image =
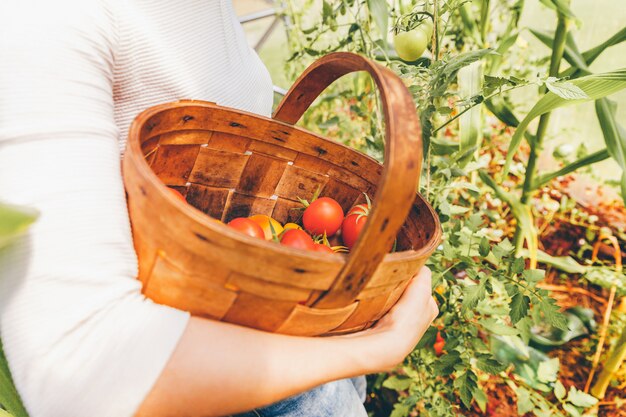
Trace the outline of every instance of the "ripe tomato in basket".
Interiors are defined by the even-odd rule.
[[[247,218],[235,218],[228,223],[228,226],[236,230],[249,236],[256,237],[261,239],[265,239],[265,235],[263,229],[255,222]]]
[[[343,209],[336,200],[328,197],[323,197],[314,200],[307,206],[303,214],[303,225],[306,230],[315,235],[321,235],[325,233],[328,237],[333,235],[340,229],[344,216]]]
[[[289,229],[284,232],[281,237],[280,243],[283,245],[306,250],[315,250],[315,244],[312,238],[305,231],[296,229]]]
[[[351,208],[342,223],[341,229],[342,231],[342,240],[347,247],[351,249],[356,242],[367,220],[370,208],[369,203],[367,204],[360,204]]]
[[[276,220],[266,215],[258,214],[260,215],[254,215],[249,217],[249,219],[257,223],[263,229],[264,235],[266,240],[273,240],[273,236],[279,236],[283,230],[283,226]]]

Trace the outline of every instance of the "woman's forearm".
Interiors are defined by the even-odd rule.
[[[414,347],[439,311],[431,295],[430,270],[423,268],[407,289],[394,308],[378,322],[374,328],[359,333],[343,336],[313,338],[288,336],[268,333],[220,322],[197,318],[191,319],[172,357],[138,412],[136,416],[219,416],[248,410],[269,404],[333,380],[386,370],[400,362]]]
[[[351,338],[312,338],[296,337],[267,333],[229,324],[193,317],[190,322],[173,355],[161,376],[139,411],[138,416],[185,415],[224,415],[243,411],[269,404],[335,379],[362,374],[369,371],[355,353],[358,342]]]

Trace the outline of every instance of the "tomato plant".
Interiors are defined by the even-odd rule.
[[[588,92],[585,77],[592,71],[590,65],[603,50],[626,40],[623,28],[603,44],[584,52],[576,47],[577,32],[572,24],[576,19],[567,0],[541,0],[555,16],[556,28],[525,28],[520,22],[525,1],[444,1],[326,0],[319,20],[310,20],[316,11],[310,2],[296,7],[289,1],[288,14],[293,20],[289,41],[293,54],[288,63],[296,75],[315,58],[334,51],[352,51],[368,56],[398,74],[409,88],[420,117],[424,147],[424,165],[421,192],[438,212],[445,238],[429,262],[441,315],[399,372],[377,378],[370,386],[372,415],[441,417],[486,415],[494,387],[518,398],[509,416],[528,413],[557,416],[580,415],[593,401],[578,391],[585,385],[569,386],[572,399],[556,381],[556,371],[545,372],[547,364],[543,362],[539,392],[534,381],[509,372],[514,367],[495,350],[494,338],[506,334],[520,346],[526,346],[534,327],[549,322],[551,326],[564,328],[562,316],[550,293],[537,285],[546,278],[528,253],[542,236],[532,233],[547,215],[535,195],[557,177],[622,152],[615,144],[621,141],[614,105],[599,100],[596,105],[608,149],[567,161],[565,167],[540,175],[536,173],[542,138],[551,132],[546,129],[550,107],[543,108],[537,130],[531,133],[523,113],[530,107],[513,105],[520,101],[513,89],[540,84],[539,97],[547,93],[556,105],[570,104],[565,97],[584,99],[576,87]],[[382,161],[384,154],[382,104],[368,76],[341,80],[303,117],[305,127],[357,148]],[[348,212],[339,236],[347,243],[358,238],[357,217]],[[553,51],[548,56],[537,54],[527,36],[534,36]],[[403,34],[389,46],[389,27],[394,21],[393,32]],[[576,285],[581,275],[568,275],[568,285]],[[540,264],[553,277],[558,266]],[[412,42],[409,32],[421,30],[425,36],[414,35],[419,42]],[[502,175],[503,160],[511,166],[510,175]],[[557,208],[569,200],[565,196],[552,202]],[[589,261],[582,256],[575,261],[585,265]],[[517,126],[516,141],[511,143],[511,135]],[[539,241],[539,247],[549,249],[549,243]],[[581,364],[590,356],[578,355]],[[515,227],[523,231],[514,239]],[[544,227],[550,228],[553,213]],[[624,79],[623,73],[609,77]]]

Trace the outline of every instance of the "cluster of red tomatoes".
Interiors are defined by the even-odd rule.
[[[232,228],[249,236],[276,242],[286,246],[307,250],[331,253],[340,252],[346,252],[354,246],[368,217],[371,207],[369,199],[366,204],[359,204],[351,208],[345,216],[341,205],[335,200],[329,197],[319,197],[310,202],[302,200],[304,210],[301,219],[301,224],[293,223],[282,224],[269,216],[260,214],[232,219],[227,225]],[[185,199],[176,189],[169,189],[181,199]]]

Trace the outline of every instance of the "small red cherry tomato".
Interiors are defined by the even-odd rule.
[[[313,240],[305,231],[296,229],[288,229],[282,234],[280,242],[283,245],[296,248],[307,250],[313,250],[315,244]]]
[[[433,347],[435,351],[436,356],[440,356],[443,354],[443,350],[445,345],[445,339],[442,337],[440,332],[437,333],[435,344],[434,342]]]
[[[341,226],[344,216],[343,210],[339,203],[333,199],[328,197],[321,197],[310,203],[303,213],[303,227],[309,232],[314,235],[321,235],[325,233],[328,236],[332,236],[338,231]]]
[[[255,222],[247,218],[235,218],[228,223],[228,226],[245,234],[249,236],[256,237],[261,239],[265,239],[265,235],[263,229]]]
[[[361,214],[358,210],[348,215],[344,220],[342,224],[342,239],[344,243],[348,248],[352,249],[358,238],[367,220],[367,215]]]

